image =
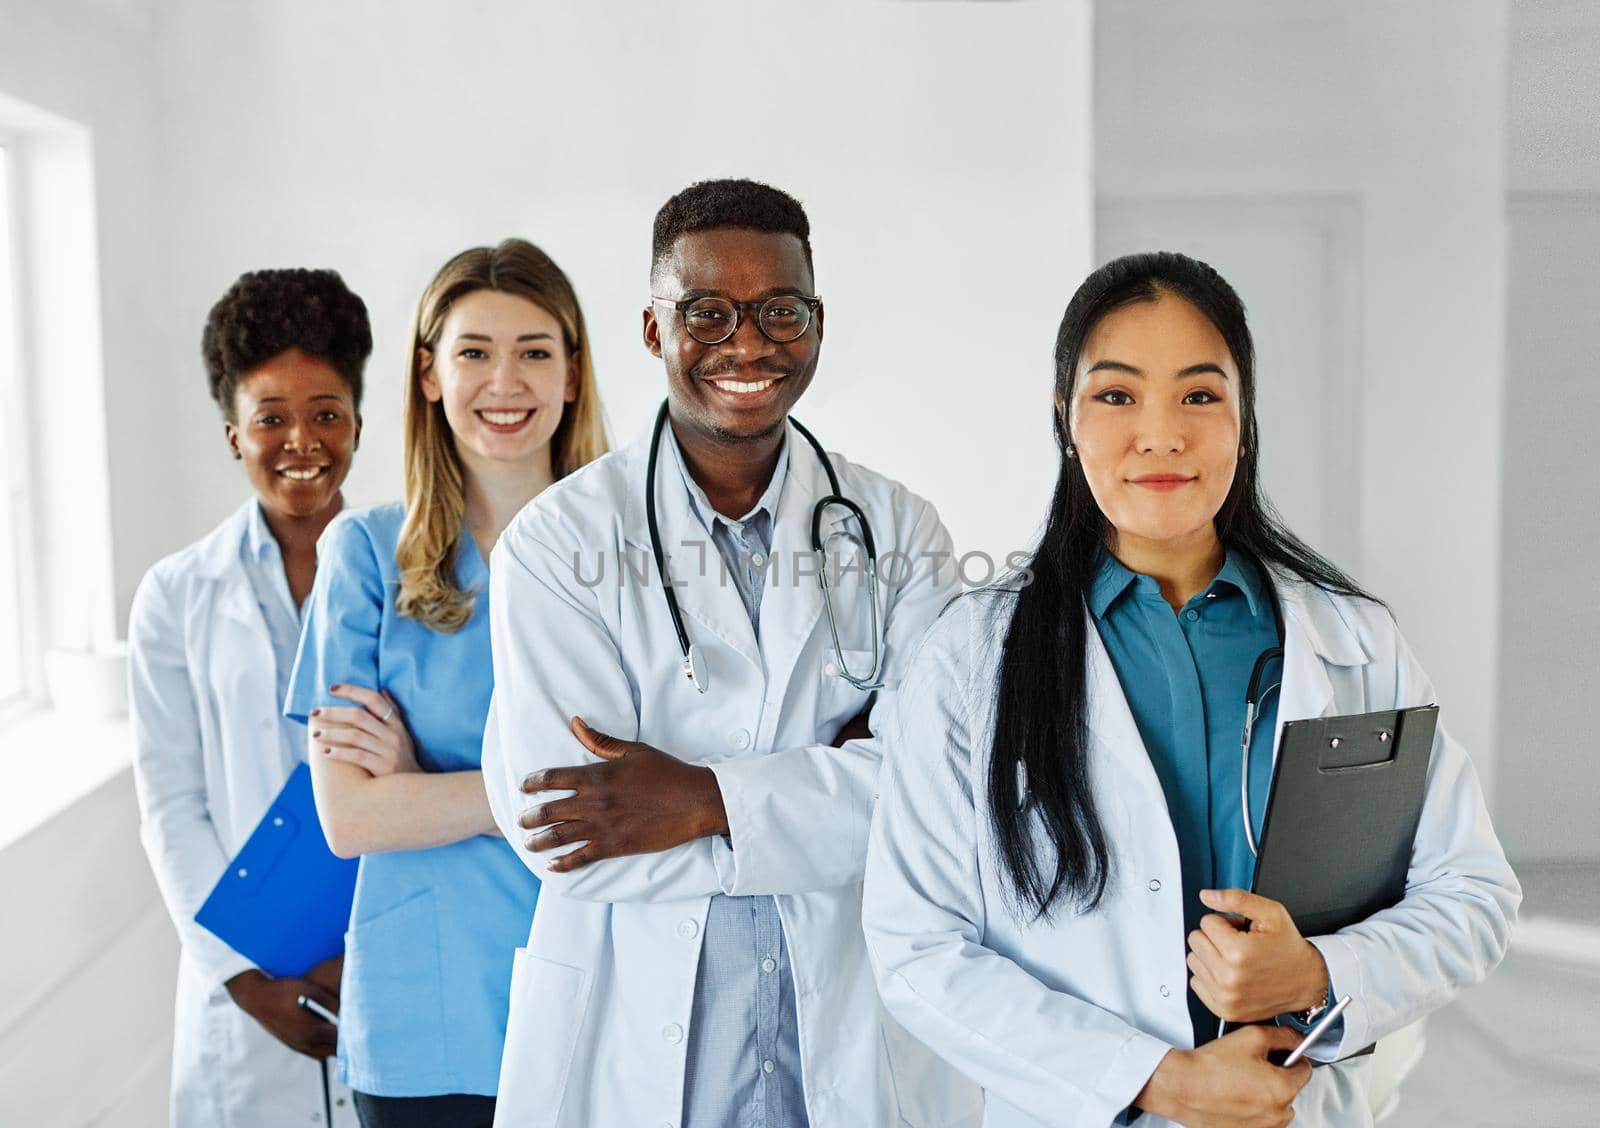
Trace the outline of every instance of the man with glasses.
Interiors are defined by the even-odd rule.
[[[496,688],[484,745],[485,781],[498,824],[544,883],[527,949],[518,954],[496,1123],[791,1128],[892,1124],[977,1125],[978,1094],[880,1011],[860,932],[860,883],[880,752],[873,735],[920,636],[957,588],[949,538],[931,506],[896,483],[818,447],[788,415],[816,374],[824,330],[804,209],[783,191],[744,179],[697,183],[671,199],[656,216],[644,344],[666,367],[667,400],[651,434],[549,488],[507,528],[492,558],[490,600]]]

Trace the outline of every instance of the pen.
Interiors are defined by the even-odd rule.
[[[302,1008],[322,1019],[336,1026],[339,1022],[338,1016],[307,996],[301,995],[297,997],[297,1004]]]
[[[1345,995],[1326,1011],[1285,1060],[1283,1064],[1287,1068],[1296,1064],[1310,1047],[1321,1038],[1342,1013],[1351,1001],[1351,996]]]

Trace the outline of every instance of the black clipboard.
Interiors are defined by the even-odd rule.
[[[1260,845],[1251,891],[1283,904],[1303,937],[1329,934],[1396,904],[1403,898],[1416,832],[1420,819],[1438,714],[1437,704],[1398,710],[1293,721],[1285,723],[1264,816]],[[1234,1028],[1234,1023],[1220,1023],[1219,1034]],[[1355,1053],[1372,1053],[1372,1045]]]
[[[1437,704],[1397,710],[1286,722],[1267,803],[1252,892],[1282,903],[1305,937],[1332,933],[1401,901],[1422,806],[1438,713]]]

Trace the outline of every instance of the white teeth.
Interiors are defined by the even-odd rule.
[[[514,411],[486,411],[478,412],[487,422],[496,425],[512,425],[522,422],[532,413],[528,410]]]
[[[711,381],[722,390],[738,393],[749,393],[760,392],[771,386],[775,381],[771,379],[757,382],[746,382],[722,379]]]
[[[320,476],[325,468],[319,467],[309,468],[285,468],[278,472],[284,476],[297,481],[310,481]]]

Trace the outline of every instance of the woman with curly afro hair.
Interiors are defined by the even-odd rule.
[[[304,755],[304,729],[281,714],[300,633],[302,608],[313,585],[318,537],[342,506],[341,488],[359,441],[363,370],[373,343],[366,307],[333,270],[286,269],[242,275],[210,311],[201,342],[210,392],[220,411],[227,448],[243,469],[253,495],[209,535],[152,566],[135,595],[130,626],[131,705],[136,737],[135,769],[144,844],[181,941],[170,1121],[177,1128],[247,1128],[324,1122],[325,1100],[318,1065],[335,1051],[335,1028],[296,1005],[302,994],[337,1012],[341,961],[336,957],[299,978],[274,978],[194,921],[196,911]],[[354,1123],[353,1106],[342,1089],[331,1106],[335,1122]]]

